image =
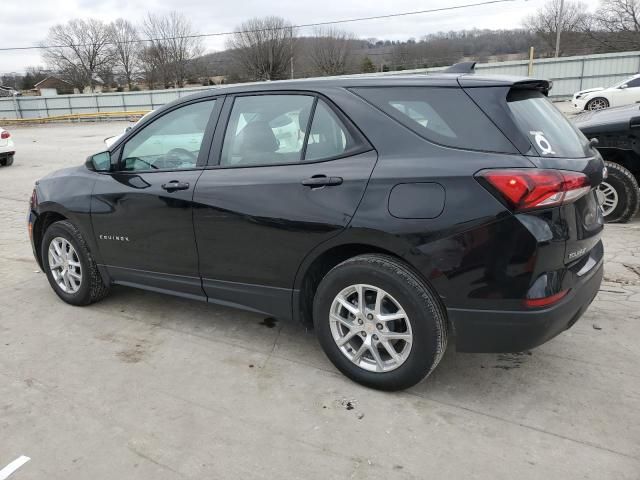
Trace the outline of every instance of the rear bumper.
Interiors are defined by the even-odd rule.
[[[539,346],[572,326],[588,308],[599,290],[603,275],[603,264],[601,259],[587,274],[576,283],[568,295],[552,307],[538,310],[505,311],[456,309],[448,309],[449,318],[455,331],[457,352],[519,352]]]

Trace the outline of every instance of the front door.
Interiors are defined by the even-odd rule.
[[[211,301],[247,307],[275,316],[286,317],[290,315],[290,302],[295,274],[304,257],[317,245],[337,234],[347,226],[361,200],[378,155],[341,113],[333,109],[328,101],[309,94],[269,94],[240,96],[227,99],[221,119],[228,118],[226,129],[219,129],[213,149],[216,167],[205,170],[198,183],[194,198],[194,219],[203,287]]]
[[[611,96],[612,102],[611,107],[617,106],[628,105],[640,102],[640,78],[633,78],[625,84],[625,88],[620,88],[615,94]]]
[[[117,171],[101,175],[94,188],[91,210],[93,227],[102,260],[115,283],[144,287],[188,296],[203,297],[198,271],[198,260],[193,227],[193,193],[207,156],[212,134],[219,111],[216,99],[206,99],[174,108],[140,129],[117,150],[121,153]]]

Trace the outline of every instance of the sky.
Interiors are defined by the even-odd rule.
[[[381,15],[475,3],[482,0],[402,0],[386,1],[360,0],[324,0],[317,2],[288,0],[179,0],[29,0],[27,8],[19,1],[3,1],[0,10],[0,47],[33,46],[45,40],[49,27],[76,18],[95,18],[108,22],[120,17],[140,23],[148,11],[161,15],[176,9],[189,18],[199,33],[230,32],[250,17],[274,15],[283,17],[295,24],[301,24],[367,16]],[[507,3],[450,11],[343,24],[339,28],[352,31],[361,38],[374,37],[385,40],[402,40],[412,37],[417,39],[428,33],[476,28],[503,29],[522,27],[524,19],[543,5],[546,0],[515,0]],[[29,65],[45,65],[38,50],[0,52],[0,74],[23,71]],[[225,37],[205,38],[207,53],[224,49]],[[587,7],[593,11],[597,6],[598,0],[585,0]],[[311,34],[314,29],[300,29],[299,35]]]

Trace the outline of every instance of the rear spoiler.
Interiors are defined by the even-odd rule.
[[[548,95],[553,86],[553,82],[546,80],[522,80],[513,84],[512,89],[528,89],[537,90],[544,94],[544,95]]]

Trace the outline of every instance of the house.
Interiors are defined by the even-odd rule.
[[[44,79],[36,84],[33,89],[38,91],[39,95],[44,96],[56,96],[59,94],[73,94],[74,90],[73,86],[68,82],[59,78],[53,76],[49,76]]]

